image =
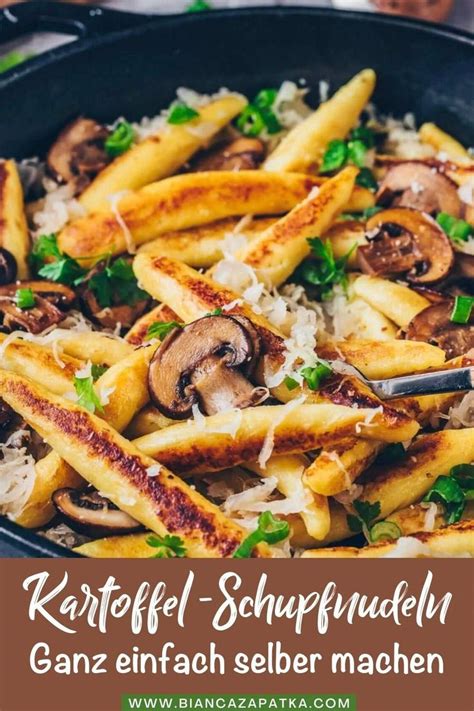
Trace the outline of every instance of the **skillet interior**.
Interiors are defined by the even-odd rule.
[[[364,13],[348,13],[306,8],[267,8],[263,9],[202,13],[153,19],[143,26],[92,38],[56,50],[0,82],[0,155],[17,157],[37,154],[44,149],[65,122],[81,113],[106,121],[123,115],[130,119],[155,114],[172,100],[177,86],[187,86],[206,93],[224,85],[251,95],[263,86],[278,85],[283,78],[294,79],[305,78],[313,89],[322,77],[337,88],[363,67],[374,67],[379,78],[374,100],[381,109],[399,115],[412,110],[419,121],[434,120],[468,146],[474,144],[474,75],[472,64],[474,40],[467,35],[431,25]]]
[[[315,91],[310,99],[316,105],[318,81],[325,78],[336,88],[365,66],[373,67],[379,77],[374,101],[382,110],[399,116],[409,111],[414,112],[418,121],[434,121],[468,145],[474,145],[474,74],[472,67],[474,39],[467,35],[432,25],[361,13],[343,13],[320,9],[269,8],[152,19],[137,27],[137,17],[122,22],[134,24],[129,30],[117,31],[117,19],[110,24],[114,32],[83,40],[50,52],[0,80],[0,156],[21,157],[41,154],[64,124],[81,113],[107,122],[121,115],[134,119],[155,114],[173,99],[176,87],[184,85],[206,93],[225,85],[251,95],[263,87],[279,85],[283,79],[305,79]],[[3,536],[17,555],[73,555],[9,522],[0,521]],[[67,13],[83,12],[85,8],[68,8]]]

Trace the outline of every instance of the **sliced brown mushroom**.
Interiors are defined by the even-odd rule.
[[[52,496],[52,500],[56,508],[66,519],[68,524],[73,530],[94,537],[99,537],[131,533],[141,528],[141,524],[126,513],[117,508],[111,501],[101,495],[95,490],[90,489],[83,491],[71,488],[62,488],[55,491]]]
[[[65,182],[70,182],[77,178],[84,178],[86,183],[107,165],[110,159],[104,148],[104,143],[109,134],[105,127],[93,120],[81,117],[68,124],[63,130],[50,149],[47,158],[48,169],[55,177]]]
[[[254,370],[260,349],[259,339],[255,329],[246,318],[220,315],[205,317],[187,325],[183,328],[176,328],[165,338],[155,354],[149,368],[149,388],[151,398],[161,412],[172,419],[184,419],[192,416],[192,405],[198,404],[202,412],[209,415],[233,407],[244,408],[257,403],[261,398],[262,389],[254,386],[248,379]]]
[[[62,284],[50,281],[42,280],[26,280],[8,284],[0,287],[0,297],[14,297],[18,289],[31,289],[36,296],[45,299],[62,310],[67,310],[72,306],[75,299],[75,294],[73,290]]]
[[[407,208],[394,208],[377,213],[367,221],[366,227],[369,244],[358,248],[358,259],[360,267],[365,273],[381,276],[393,276],[405,274],[408,280],[417,284],[431,284],[441,281],[450,273],[454,263],[454,252],[451,242],[444,232],[429,215]]]
[[[456,184],[449,178],[431,166],[421,161],[408,161],[392,166],[387,172],[381,183],[376,197],[378,204],[385,206],[412,208],[433,215],[439,212],[446,212],[457,218],[461,216],[462,204],[458,194]]]
[[[5,248],[0,248],[0,285],[6,285],[15,281],[17,276],[17,263],[13,254]]]
[[[425,286],[412,286],[413,290],[426,298],[430,303],[434,304],[438,304],[446,301],[446,295],[443,291],[433,288]]]
[[[0,314],[3,314],[3,329],[10,331],[20,329],[37,335],[46,329],[60,322],[65,318],[65,314],[52,303],[43,297],[35,296],[35,306],[27,309],[22,309],[17,306],[14,299],[9,297],[0,297]]]
[[[85,289],[82,293],[81,298],[85,311],[90,318],[105,328],[114,329],[119,323],[124,328],[129,328],[145,313],[150,300],[142,300],[132,305],[125,304],[115,305],[108,307],[101,307],[98,302],[93,292],[89,289]]]
[[[456,252],[455,259],[455,272],[461,277],[466,279],[473,280],[472,282],[474,285],[474,255],[472,255],[460,252]]]
[[[448,359],[456,357],[464,354],[474,347],[474,309],[468,324],[453,323],[450,319],[455,301],[450,300],[442,303],[431,305],[415,316],[407,327],[406,338],[410,340],[426,342],[439,347],[444,350]]]
[[[224,146],[220,145],[200,154],[192,164],[193,172],[208,171],[217,171],[222,170],[231,171],[248,170],[257,169],[264,158],[265,150],[264,145],[259,139],[253,138],[239,138]]]

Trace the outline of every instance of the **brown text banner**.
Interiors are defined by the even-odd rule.
[[[122,695],[171,694],[316,694],[354,695],[358,711],[470,711],[474,708],[473,679],[473,564],[467,560],[392,560],[362,561],[296,560],[292,561],[80,560],[0,560],[0,708],[4,711],[120,711]]]

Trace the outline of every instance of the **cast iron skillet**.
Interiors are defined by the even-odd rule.
[[[297,80],[303,77],[315,91],[310,98],[316,104],[318,81],[326,78],[336,88],[363,67],[373,67],[379,76],[375,99],[381,110],[399,115],[414,111],[419,122],[433,120],[468,145],[474,145],[474,37],[468,33],[381,15],[302,8],[268,8],[154,17],[45,2],[28,2],[0,12],[0,44],[35,30],[63,32],[79,37],[79,41],[60,47],[0,76],[0,156],[17,158],[41,154],[64,124],[81,113],[107,122],[121,115],[133,119],[155,114],[172,100],[177,86],[188,86],[202,92],[212,92],[224,85],[251,95],[263,87],[278,85],[283,78]],[[65,556],[68,552],[9,522],[3,522],[0,534],[16,555]]]

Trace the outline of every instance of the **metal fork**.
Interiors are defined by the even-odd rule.
[[[354,366],[349,366],[361,380],[368,385],[380,399],[389,399],[407,396],[411,396],[448,393],[453,392],[474,390],[474,366],[451,369],[385,379],[372,380],[368,379]]]

